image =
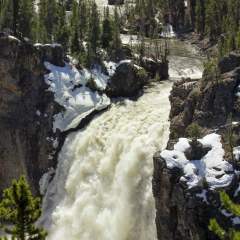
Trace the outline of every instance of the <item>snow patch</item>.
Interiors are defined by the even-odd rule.
[[[117,67],[124,63],[129,63],[132,61],[130,60],[122,60],[117,63],[110,61],[111,62],[104,61],[104,63],[107,68],[107,70],[109,74],[109,76],[113,76],[115,73]]]
[[[94,92],[86,86],[87,83],[90,76],[94,77],[94,80],[100,89],[104,89],[106,86],[106,79],[108,78],[100,74],[100,69],[89,70],[85,69],[80,72],[78,70],[74,69],[67,63],[65,63],[66,67],[58,67],[48,62],[44,62],[45,67],[51,71],[50,73],[45,75],[45,81],[49,86],[48,91],[54,92],[55,101],[64,107],[64,111],[54,115],[53,131],[56,132],[57,127],[61,131],[65,131],[71,128],[76,128],[80,121],[88,115],[95,110],[100,110],[106,108],[110,104],[110,100],[105,94],[99,95],[97,91]]]
[[[189,140],[185,138],[180,138],[178,143],[174,145],[174,150],[171,151],[167,150],[161,151],[160,155],[166,162],[168,168],[172,168],[177,167],[183,169],[185,175],[179,180],[186,181],[189,188],[197,186],[202,186],[205,181],[207,182],[210,189],[216,189],[214,188],[224,187],[230,184],[235,174],[225,172],[233,171],[233,166],[223,159],[224,153],[221,142],[221,138],[219,134],[212,133],[199,140],[203,145],[203,147],[210,147],[211,149],[208,153],[199,160],[189,161],[186,157],[184,153],[185,150],[190,147],[188,142]]]
[[[13,36],[9,35],[8,38],[16,40],[20,43],[22,42],[17,38]]]
[[[233,215],[232,213],[228,213],[226,209],[222,209],[221,212],[221,213],[227,217],[229,217]]]
[[[239,161],[240,157],[240,146],[236,147],[233,149],[233,154],[234,154],[237,161]]]
[[[234,225],[240,224],[240,218],[238,217],[234,217],[236,218],[232,218],[232,221]]]
[[[38,110],[37,109],[36,113],[39,117],[41,114],[42,113]]]
[[[207,200],[207,195],[206,197],[207,190],[204,189],[201,194],[196,194],[196,196],[203,198],[203,202],[204,201],[208,204],[209,204]]]
[[[234,193],[234,197],[236,197],[237,196],[239,191],[240,191],[240,183],[238,183],[238,186]]]

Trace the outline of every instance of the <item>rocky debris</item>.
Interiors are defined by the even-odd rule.
[[[224,216],[220,211],[221,205],[219,198],[219,193],[215,190],[204,189],[201,187],[188,188],[185,182],[179,181],[183,174],[182,170],[178,168],[168,169],[165,160],[160,157],[160,152],[156,152],[153,158],[154,164],[153,181],[152,179],[153,192],[157,212],[156,215],[156,223],[158,240],[189,240],[218,239],[214,233],[208,230],[209,220],[212,218],[216,218],[218,222],[223,228],[228,229],[231,227],[232,223],[231,219]],[[228,194],[233,198],[234,191],[237,187],[237,178],[234,178],[230,186],[226,189]]]
[[[11,184],[12,180],[18,178],[20,174],[25,174],[29,182],[33,195],[39,194],[39,180],[44,173],[51,167],[55,167],[57,162],[56,155],[64,138],[58,131],[55,135],[52,131],[53,115],[62,110],[61,108],[54,100],[54,96],[52,92],[46,91],[49,87],[44,80],[44,74],[49,72],[44,66],[43,61],[50,61],[54,64],[60,66],[65,65],[62,58],[64,54],[61,47],[41,46],[34,47],[34,46],[3,35],[0,39],[0,160],[0,192]],[[57,137],[59,140],[59,146],[53,148],[53,142]]]

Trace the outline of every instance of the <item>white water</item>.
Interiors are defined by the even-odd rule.
[[[156,240],[155,217],[155,205],[152,190],[153,154],[157,151],[165,148],[169,133],[169,124],[168,120],[170,105],[168,98],[172,85],[172,81],[165,81],[144,89],[143,95],[136,101],[124,99],[112,104],[109,110],[95,117],[87,127],[68,136],[59,155],[59,162],[55,177],[49,186],[43,202],[43,215],[39,223],[50,232],[47,240],[151,240]],[[170,79],[179,79],[181,75],[179,72],[193,69],[189,76],[201,75],[202,69],[201,59],[194,61],[186,55],[184,64],[178,63],[178,53],[174,51],[170,59]],[[185,44],[181,48],[185,54]],[[193,55],[197,55],[192,49]]]
[[[44,209],[47,213],[52,210],[45,208],[53,200],[53,206],[57,206],[52,215],[53,221],[48,239],[53,240],[59,239],[84,240],[122,240],[126,239],[133,240],[156,240],[155,217],[155,205],[152,193],[151,178],[152,180],[153,163],[152,156],[158,150],[164,150],[168,139],[169,129],[168,117],[170,109],[168,98],[172,83],[167,81],[154,86],[135,102],[126,99],[113,104],[110,110],[96,117],[86,129],[73,133],[68,136],[59,156],[59,163],[56,177],[50,186],[44,204]],[[51,224],[49,218],[45,223],[45,228],[49,228]]]

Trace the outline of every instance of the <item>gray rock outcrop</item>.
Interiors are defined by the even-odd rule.
[[[229,229],[232,223],[230,218],[225,217],[220,210],[221,205],[218,192],[214,190],[208,190],[206,195],[207,197],[207,202],[201,197],[196,194],[201,194],[203,189],[200,187],[188,188],[185,182],[181,182],[180,179],[183,174],[182,170],[178,168],[168,169],[165,160],[160,157],[160,152],[156,152],[153,158],[154,164],[154,170],[152,184],[156,207],[156,223],[158,240],[216,240],[218,239],[214,233],[208,230],[209,220],[212,218],[216,218],[219,224],[225,229]],[[230,186],[226,189],[228,194],[233,198],[234,190],[237,186],[237,179],[235,178]]]
[[[219,189],[203,189],[205,186],[188,189],[186,182],[179,181],[183,174],[182,169],[176,168],[168,169],[164,159],[160,157],[159,151],[153,156],[154,166],[154,170],[152,183],[157,213],[156,214],[156,221],[158,240],[193,240],[218,239],[214,233],[208,230],[209,220],[212,218],[216,218],[221,227],[228,231],[232,226],[232,222],[230,218],[223,215],[221,212],[222,207],[219,198]],[[235,51],[223,57],[219,64],[220,74],[210,81],[205,70],[202,79],[198,80],[193,88],[188,88],[182,83],[174,85],[169,98],[171,103],[170,120],[170,134],[167,149],[171,150],[176,142],[176,137],[186,137],[188,128],[193,122],[198,122],[199,125],[203,127],[206,134],[221,128],[226,123],[229,113],[232,112],[234,120],[239,121],[240,113],[239,105],[240,99],[236,94],[239,90],[240,78],[240,51]],[[188,160],[195,159],[199,159],[210,150],[207,148],[201,150],[201,145],[194,149],[186,149],[185,154]],[[239,196],[235,197],[233,196],[239,182],[236,175],[231,184],[225,189],[233,201],[239,202]],[[203,198],[198,196],[203,190],[207,190],[207,203]],[[235,134],[239,135],[239,123],[232,126]],[[224,159],[232,161],[231,157],[228,156],[228,151],[225,151]],[[238,136],[236,144],[240,145],[240,140]]]

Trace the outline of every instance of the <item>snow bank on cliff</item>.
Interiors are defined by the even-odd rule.
[[[81,120],[95,110],[100,110],[106,108],[110,104],[110,100],[105,94],[99,95],[97,91],[94,92],[86,86],[86,85],[91,75],[100,89],[104,89],[106,87],[106,83],[107,79],[106,75],[101,74],[99,69],[94,71],[86,70],[80,72],[76,69],[72,69],[72,68],[67,62],[65,67],[58,67],[48,62],[45,62],[45,67],[50,70],[50,73],[45,75],[45,82],[50,86],[47,90],[54,92],[55,101],[64,107],[64,111],[57,114],[54,117],[53,131],[55,132],[57,128],[61,131],[65,131],[69,129],[77,127]]]
[[[233,169],[232,165],[227,162],[223,160],[224,152],[221,142],[221,138],[219,134],[212,133],[199,140],[203,145],[203,147],[210,147],[211,149],[208,153],[199,160],[195,160],[189,161],[186,157],[184,153],[185,150],[190,147],[188,139],[184,138],[180,138],[178,143],[174,145],[174,150],[170,151],[169,150],[165,150],[160,153],[161,157],[165,160],[168,168],[172,168],[177,167],[183,169],[184,175],[181,179],[181,181],[187,181],[188,188],[191,188],[199,185],[201,186],[205,181],[211,189],[220,187],[224,187],[230,184],[233,178],[234,174],[232,173]]]

